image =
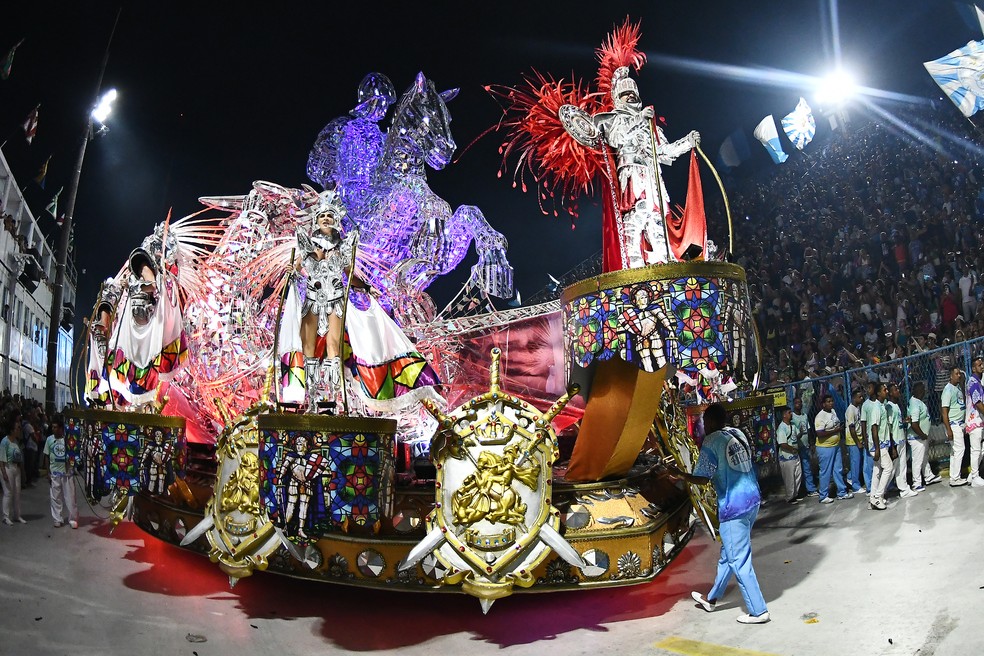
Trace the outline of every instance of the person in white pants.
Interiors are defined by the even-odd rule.
[[[74,529],[78,528],[78,511],[76,502],[74,473],[66,468],[67,452],[64,436],[64,426],[63,419],[57,415],[52,421],[52,434],[47,437],[43,451],[44,467],[49,471],[50,487],[50,511],[56,528],[64,525],[66,514],[69,525]]]
[[[900,492],[900,498],[910,498],[916,496],[919,492],[912,489],[908,482],[908,461],[907,442],[903,425],[903,416],[900,406],[902,402],[900,388],[894,381],[888,385],[889,400],[885,404],[888,416],[890,436],[897,449],[897,457],[893,462],[893,468],[896,484]]]
[[[20,501],[24,462],[23,453],[21,445],[22,437],[22,427],[19,412],[15,414],[9,421],[8,434],[0,442],[0,478],[3,488],[3,500],[2,504],[3,524],[8,526],[14,523],[26,523],[21,514],[21,505]]]
[[[969,481],[961,476],[962,461],[965,451],[964,429],[966,397],[962,385],[963,373],[961,369],[955,367],[950,369],[950,378],[941,395],[941,406],[942,422],[948,440],[951,444],[950,469],[950,487],[966,485]]]
[[[871,384],[872,396],[862,405],[862,425],[866,435],[868,452],[873,458],[873,467],[869,501],[870,507],[876,510],[883,510],[887,508],[884,495],[893,474],[893,465],[889,450],[891,443],[884,403],[887,396],[887,387],[885,383]]]
[[[968,480],[972,487],[984,487],[984,479],[979,474],[982,451],[982,434],[984,434],[984,388],[981,381],[981,376],[984,371],[984,356],[979,355],[974,357],[971,364],[971,376],[968,381],[967,388],[966,411],[966,421],[965,428],[968,438],[970,454],[970,460]]]
[[[924,489],[928,485],[940,482],[942,477],[933,473],[932,469],[928,461],[928,433],[931,425],[928,408],[924,401],[926,390],[925,382],[918,381],[913,386],[907,413],[907,441],[911,451],[912,465],[912,489],[918,492]]]
[[[802,469],[799,452],[797,434],[792,425],[792,409],[785,405],[780,411],[780,416],[782,420],[776,430],[776,438],[779,449],[778,457],[781,475],[784,483],[786,503],[797,504],[799,490],[802,483]]]

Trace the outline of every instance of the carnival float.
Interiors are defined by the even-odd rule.
[[[659,473],[667,458],[690,470],[698,450],[692,398],[725,400],[754,389],[759,356],[743,270],[707,239],[698,167],[699,134],[669,142],[631,77],[646,60],[638,48],[639,26],[625,22],[598,48],[599,72],[593,85],[531,73],[520,86],[488,88],[502,104],[503,167],[532,180],[538,194],[570,209],[597,188],[603,201],[603,272],[567,286],[559,301],[495,311],[490,298],[513,296],[507,241],[473,205],[453,209],[428,186],[427,169],[444,169],[456,149],[448,107],[457,90],[440,91],[421,73],[400,97],[385,74],[367,74],[350,113],[329,122],[317,137],[306,165],[311,184],[294,188],[259,180],[243,195],[202,197],[201,213],[160,223],[102,288],[88,323],[87,347],[77,363],[85,378],[84,406],[66,412],[69,443],[90,499],[111,501],[113,524],[130,519],[152,536],[207,555],[234,583],[258,570],[355,586],[460,592],[477,597],[486,613],[495,600],[523,590],[547,591],[649,582],[680,552],[700,521],[713,531],[717,511],[711,488],[681,487]],[[472,245],[478,257],[460,294],[440,312],[427,291],[429,284],[458,267]],[[691,181],[684,209],[672,210],[659,167],[690,153]],[[751,422],[772,411],[767,400],[738,400]]]

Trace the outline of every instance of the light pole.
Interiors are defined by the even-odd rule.
[[[50,415],[56,412],[57,364],[59,326],[62,319],[65,278],[75,205],[86,148],[92,131],[95,110],[101,105],[100,92],[109,56],[110,46],[119,18],[118,12],[101,65],[93,99],[92,110],[87,114],[78,154],[66,199],[64,218],[61,228],[56,256],[55,278],[52,288],[52,299],[49,316],[50,320],[47,349],[45,392],[45,411]]]

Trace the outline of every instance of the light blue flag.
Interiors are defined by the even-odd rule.
[[[767,116],[758,124],[753,133],[756,139],[760,141],[766,149],[776,164],[782,163],[788,159],[788,155],[783,150],[779,140],[778,133],[772,114]]]
[[[816,130],[816,123],[810,107],[802,96],[795,109],[781,120],[783,129],[789,139],[797,149],[801,150],[813,140]]]
[[[935,81],[964,115],[969,117],[984,108],[984,41],[970,41],[965,47],[958,49],[939,59],[923,63],[926,69]]]

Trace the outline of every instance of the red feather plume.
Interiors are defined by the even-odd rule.
[[[558,117],[558,111],[563,104],[577,105],[589,113],[599,111],[598,96],[587,91],[583,82],[558,79],[534,71],[524,77],[524,84],[513,87],[491,85],[486,89],[504,105],[504,114],[496,129],[507,131],[500,149],[504,162],[499,173],[500,177],[512,166],[513,186],[520,186],[524,192],[528,190],[527,175],[532,177],[542,213],[557,215],[556,205],[563,207],[573,216],[577,216],[576,201],[579,196],[593,194],[593,186],[602,164],[599,154],[581,145],[568,135]],[[548,209],[543,202],[549,199],[554,208]]]
[[[595,51],[599,64],[599,68],[596,80],[597,91],[605,96],[602,101],[605,110],[610,109],[613,104],[610,96],[612,77],[616,69],[623,67],[632,67],[637,73],[646,61],[646,54],[637,48],[641,35],[641,22],[631,23],[627,16],[623,24],[614,28],[600,48]]]
[[[627,19],[621,27],[616,27],[597,51],[600,66],[595,91],[582,81],[559,79],[533,71],[525,76],[522,84],[515,87],[492,85],[484,87],[503,106],[503,116],[493,130],[505,130],[505,137],[500,149],[502,160],[499,176],[513,166],[513,186],[520,186],[525,193],[528,189],[526,175],[532,176],[541,212],[557,216],[557,205],[562,206],[572,217],[577,217],[577,201],[580,196],[593,194],[595,181],[606,174],[604,154],[579,144],[566,132],[558,117],[558,111],[563,104],[575,105],[590,114],[609,110],[612,105],[610,94],[612,73],[620,66],[631,66],[638,70],[645,61],[645,54],[637,49],[640,33],[640,23],[634,25]],[[548,200],[553,209],[546,208],[544,202]],[[508,163],[515,158],[515,165]]]

